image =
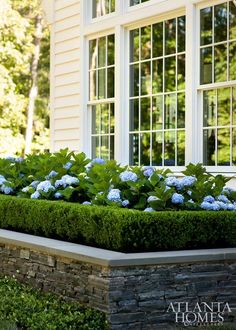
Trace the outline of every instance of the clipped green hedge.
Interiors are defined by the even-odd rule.
[[[51,294],[47,294],[19,283],[12,278],[0,276],[0,330],[7,330],[25,329],[36,330],[103,330],[108,330],[108,325],[104,314],[89,308],[84,307],[75,302],[67,302],[61,298]]]
[[[205,248],[236,247],[236,216],[234,212],[226,211],[166,211],[147,213],[134,210],[129,210],[117,208],[97,206],[89,206],[73,203],[23,199],[15,197],[5,196],[0,196],[0,227],[6,229],[14,230],[57,239],[66,240],[82,244],[104,248],[124,252],[137,252]]]

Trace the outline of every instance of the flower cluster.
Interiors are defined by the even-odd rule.
[[[215,177],[207,173],[205,169],[199,164],[195,165],[191,164],[187,166],[183,176],[176,177],[167,170],[158,170],[152,166],[136,167],[125,167],[118,165],[113,161],[105,161],[99,157],[89,161],[84,154],[74,154],[65,149],[58,153],[39,156],[32,155],[24,160],[13,158],[0,160],[0,193],[7,195],[13,195],[26,198],[56,200],[75,202],[85,205],[107,205],[150,212],[173,209],[178,210],[236,211],[236,191],[232,188],[226,187],[227,179],[222,176]]]

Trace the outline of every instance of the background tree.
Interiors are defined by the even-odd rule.
[[[30,102],[30,96],[34,96],[33,101],[31,97],[32,121],[32,138],[31,151],[42,151],[49,148],[49,112],[48,108],[49,98],[49,31],[45,23],[41,18],[42,15],[39,1],[23,0],[1,0],[0,17],[0,156],[13,155],[23,155],[25,148],[25,138],[27,123],[30,124],[27,118]],[[37,25],[39,18],[42,25],[42,32],[40,36],[40,46],[37,44],[38,40],[39,26]],[[37,65],[34,64],[40,47],[40,51]],[[32,86],[36,89],[37,93],[32,94]]]

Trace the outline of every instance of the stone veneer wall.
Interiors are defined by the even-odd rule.
[[[167,313],[167,308],[171,302],[188,302],[194,305],[198,302],[228,302],[232,311],[226,321],[233,321],[236,329],[236,263],[235,252],[229,260],[219,260],[213,255],[212,260],[176,263],[165,261],[159,264],[147,265],[142,260],[138,266],[136,261],[128,265],[128,261],[123,262],[123,266],[118,265],[122,263],[116,260],[113,265],[102,265],[102,261],[87,262],[57,255],[53,249],[44,252],[42,248],[28,247],[14,241],[10,244],[0,238],[0,273],[7,275],[13,275],[20,281],[44,290],[54,292],[70,299],[74,299],[107,313],[112,329],[116,330],[121,329],[159,329],[163,330],[175,327],[175,317],[173,313]]]

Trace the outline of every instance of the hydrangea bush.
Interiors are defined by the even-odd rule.
[[[84,153],[76,154],[65,149],[53,154],[49,153],[41,155],[30,155],[25,158],[14,158],[0,159],[0,193],[2,194],[34,199],[57,200],[80,203],[86,205],[108,205],[123,208],[137,209],[147,212],[163,210],[209,210],[214,211],[223,210],[236,211],[236,190],[227,187],[226,184],[229,179],[220,175],[214,176],[206,172],[205,168],[199,164],[195,165],[191,164],[187,166],[183,176],[176,178],[169,169],[158,170],[150,166],[136,167],[120,166],[114,161],[105,161],[99,158],[91,160],[87,159]]]

